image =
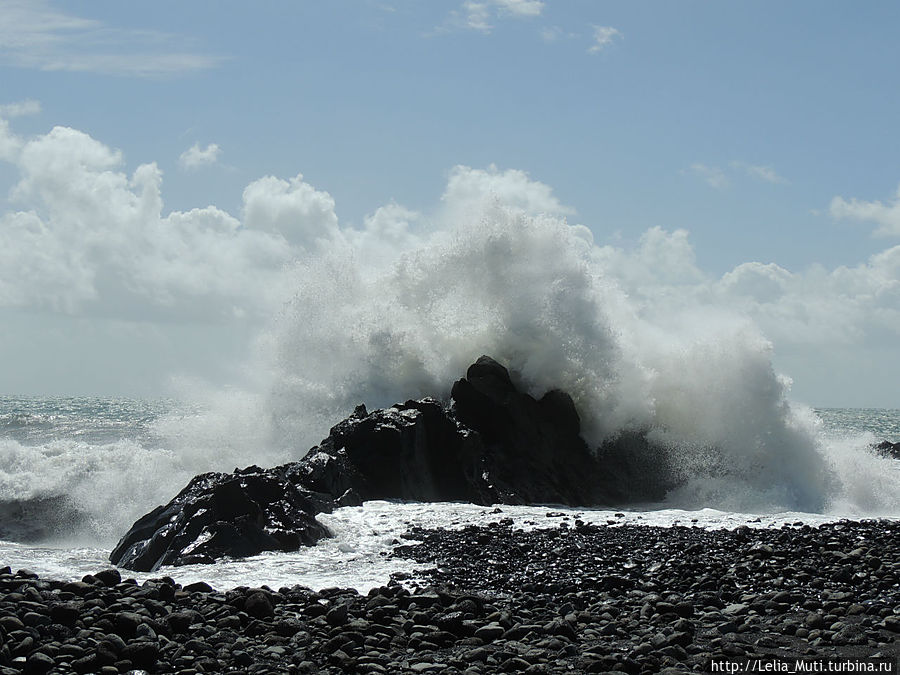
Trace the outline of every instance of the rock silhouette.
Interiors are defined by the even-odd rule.
[[[427,397],[369,413],[363,405],[330,430],[329,436],[299,461],[268,469],[254,466],[228,474],[211,472],[197,476],[167,505],[158,507],[137,521],[119,542],[109,558],[114,564],[138,571],[154,571],[161,566],[213,561],[224,556],[242,557],[268,550],[295,550],[330,535],[327,529],[315,519],[316,514],[374,499],[522,504],[554,503],[575,506],[605,505],[660,499],[673,484],[664,450],[651,444],[641,433],[627,433],[592,451],[580,435],[580,419],[570,395],[554,389],[538,399],[518,390],[506,367],[482,355],[453,386],[449,405]]]
[[[900,442],[894,443],[887,441],[882,441],[875,445],[874,446],[875,450],[880,454],[886,457],[900,460]]]

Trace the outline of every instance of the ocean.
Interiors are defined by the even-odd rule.
[[[151,575],[127,574],[139,579],[167,574],[183,583],[204,580],[221,589],[242,585],[352,587],[364,592],[385,583],[392,572],[410,571],[410,563],[387,556],[410,526],[458,527],[510,518],[521,528],[547,527],[565,520],[616,524],[693,525],[704,527],[773,527],[799,521],[814,524],[842,518],[900,517],[900,461],[878,457],[868,446],[882,440],[900,443],[900,410],[868,409],[798,409],[790,415],[807,440],[768,447],[745,466],[727,453],[719,457],[715,472],[695,459],[709,456],[709,449],[685,451],[686,467],[697,474],[663,503],[607,509],[577,509],[542,506],[524,507],[372,502],[319,516],[336,536],[316,546],[291,554],[270,553],[244,560],[166,569]],[[282,426],[260,414],[259,405],[242,398],[244,416],[236,414],[233,399],[228,406],[185,405],[176,401],[90,398],[0,397],[0,564],[54,578],[75,579],[108,566],[108,552],[133,521],[157,505],[168,501],[197,472],[232,469],[252,464],[270,465],[302,456],[306,448],[290,444],[291,435],[271,433]],[[731,462],[731,468],[721,469],[723,459]],[[820,480],[823,466],[830,479]]]

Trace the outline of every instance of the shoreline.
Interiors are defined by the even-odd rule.
[[[135,668],[151,673],[242,672],[247,673],[495,673],[650,672],[704,670],[714,658],[821,657],[900,657],[900,523],[893,521],[842,521],[816,527],[787,525],[779,529],[705,530],[697,527],[607,526],[578,523],[523,532],[507,521],[454,531],[413,529],[405,536],[417,541],[392,552],[420,572],[396,574],[390,583],[361,596],[354,589],[239,588],[218,592],[202,581],[182,586],[165,577],[139,583],[123,579],[117,570],[104,570],[79,582],[54,581],[7,569],[0,572],[0,673],[128,672]]]

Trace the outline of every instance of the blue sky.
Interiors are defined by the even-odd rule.
[[[195,246],[218,250],[220,239],[177,238],[169,221],[158,236],[170,237],[155,259],[136,263],[144,275],[123,284],[125,261],[156,245],[115,244],[116,204],[150,184],[159,186],[162,216],[215,205],[216,228],[257,229],[278,236],[278,194],[307,195],[300,212],[323,226],[361,231],[380,207],[396,203],[421,222],[435,221],[457,167],[467,167],[496,196],[523,171],[540,209],[591,229],[597,247],[611,247],[622,261],[647,251],[648,232],[663,231],[679,257],[671,264],[680,281],[643,280],[640,288],[622,287],[635,299],[662,285],[748,315],[774,343],[776,366],[794,377],[794,395],[811,404],[900,406],[895,383],[900,375],[900,252],[898,67],[900,8],[895,2],[707,2],[338,0],[331,2],[65,2],[0,0],[0,133],[0,205],[8,255],[0,259],[0,308],[7,326],[0,348],[9,393],[162,393],[170,374],[187,373],[227,382],[229,369],[266,318],[246,309],[263,305],[250,286],[298,257],[292,239],[229,243],[227,259],[245,282],[231,289],[213,274],[225,263],[177,253]],[[26,284],[22,268],[38,245],[46,252],[29,270],[61,251],[78,275],[41,290],[41,275]],[[96,163],[80,189],[106,194],[88,206],[52,172],[81,153]],[[92,231],[104,242],[73,257],[71,243],[89,240]],[[30,239],[23,217],[35,213],[45,232]],[[256,211],[247,200],[251,184],[260,195]],[[226,322],[209,307],[234,308]],[[154,163],[155,177],[134,172]]]

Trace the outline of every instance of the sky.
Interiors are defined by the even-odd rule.
[[[549,215],[588,231],[598,257],[637,308],[709,305],[747,316],[772,343],[774,366],[793,380],[792,397],[813,406],[900,407],[900,173],[899,4],[892,2],[636,2],[608,0],[363,0],[246,2],[201,0],[148,2],[0,0],[0,394],[168,396],[174,377],[197,377],[223,387],[240,378],[248,350],[290,299],[298,263],[338,237],[372,258],[415,245],[412,239],[481,200],[500,201],[531,215]]]

